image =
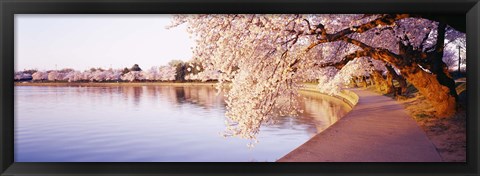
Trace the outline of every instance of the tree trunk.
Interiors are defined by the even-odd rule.
[[[456,101],[455,97],[450,94],[450,89],[447,87],[442,85],[437,78],[437,75],[425,72],[415,65],[416,66],[411,66],[400,69],[403,76],[404,75],[406,79],[416,87],[422,95],[424,95],[432,104],[436,110],[436,115],[440,117],[448,117],[454,114],[456,109]]]
[[[356,79],[358,79],[356,77],[352,77],[350,80],[349,87],[357,87]]]
[[[362,87],[361,82],[361,77],[357,76],[355,76],[355,83],[356,87]]]
[[[388,87],[393,91],[394,91],[395,94],[397,94],[396,90],[393,83],[393,74],[388,70],[387,69],[386,76],[387,74],[386,81],[387,87]]]
[[[440,84],[449,88],[449,94],[455,98],[455,100],[458,100],[458,95],[455,88],[455,83],[452,77],[448,71],[448,69],[447,65],[443,62],[442,57],[443,59],[443,52],[439,53],[436,53],[432,62],[433,64],[432,72],[435,74],[437,79],[439,83]]]
[[[406,93],[407,87],[407,83],[404,77],[400,75],[398,75],[392,66],[388,64],[385,65],[385,66],[387,70],[387,78],[389,75],[393,79],[400,83],[399,84],[401,91],[401,95],[404,95]],[[392,81],[392,87],[393,85],[393,80]]]
[[[378,91],[384,94],[387,94],[392,92],[393,90],[390,82],[390,85],[387,80],[384,79],[380,71],[376,70],[374,70],[371,75],[372,75],[373,81],[374,84],[377,90]]]
[[[401,74],[415,87],[419,90],[419,92],[427,98],[436,110],[436,115],[439,117],[451,117],[456,111],[456,92],[454,88],[454,83],[446,71],[446,66],[442,60],[443,52],[439,51],[443,49],[443,42],[439,44],[440,49],[436,49],[434,58],[430,57],[424,60],[431,62],[426,64],[418,60],[411,45],[406,46],[399,42],[399,55],[392,54],[385,50],[376,50],[371,56],[376,59],[384,61],[400,69]],[[428,71],[421,68],[420,63],[430,67]],[[443,38],[438,40],[443,41]],[[439,31],[441,35],[441,30],[439,30]]]
[[[455,83],[451,75],[449,74],[447,66],[443,60],[444,50],[444,42],[445,38],[446,24],[442,22],[439,22],[438,26],[437,35],[437,43],[435,49],[435,50],[430,53],[427,54],[431,55],[429,57],[429,61],[430,61],[429,65],[431,72],[435,74],[437,79],[440,84],[449,88],[449,94],[454,97],[457,101],[458,97],[455,87]]]
[[[369,85],[368,84],[366,80],[366,77],[365,76],[361,76],[361,80],[360,78],[361,82],[360,80],[360,85],[365,88]]]
[[[437,29],[437,42],[433,51],[426,53],[427,57],[425,58],[423,63],[414,61],[404,65],[403,68],[397,67],[400,68],[402,75],[420,91],[432,104],[436,110],[436,115],[440,117],[448,117],[453,115],[456,110],[456,101],[458,97],[455,88],[455,83],[451,76],[449,75],[447,67],[443,60],[445,33],[446,24],[440,22]],[[412,58],[416,58],[419,54],[414,52],[413,46],[404,44],[400,42],[400,55],[405,59],[412,60]],[[431,73],[425,71],[420,68],[419,64],[422,64],[422,67],[427,68]]]

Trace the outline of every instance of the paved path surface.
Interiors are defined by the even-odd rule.
[[[359,97],[358,103],[346,116],[293,151],[278,160],[278,162],[441,162],[442,160],[431,141],[427,138],[426,134],[407,113],[401,104],[392,99],[370,91],[358,89],[352,89]]]

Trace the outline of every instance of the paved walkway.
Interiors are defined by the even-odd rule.
[[[359,97],[358,103],[347,115],[331,126],[285,156],[279,159],[278,162],[441,162],[442,160],[431,141],[427,137],[425,133],[407,113],[401,104],[392,99],[370,91],[358,89],[352,89]]]

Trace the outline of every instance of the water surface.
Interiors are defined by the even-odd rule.
[[[140,162],[213,161],[217,162],[224,161],[275,161],[305,142],[317,133],[322,131],[349,111],[350,107],[339,100],[327,96],[310,94],[302,96],[302,108],[306,111],[298,117],[279,117],[277,123],[262,126],[257,137],[259,141],[253,149],[246,146],[251,141],[234,137],[224,138],[221,134],[225,129],[225,104],[222,96],[217,96],[214,88],[207,86],[189,86],[185,87],[157,86],[90,87],[15,86],[15,125],[14,141],[16,162]]]

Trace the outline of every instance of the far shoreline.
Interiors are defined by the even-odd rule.
[[[217,82],[16,82],[15,81],[14,86],[85,86],[89,87],[102,86],[216,86]]]

